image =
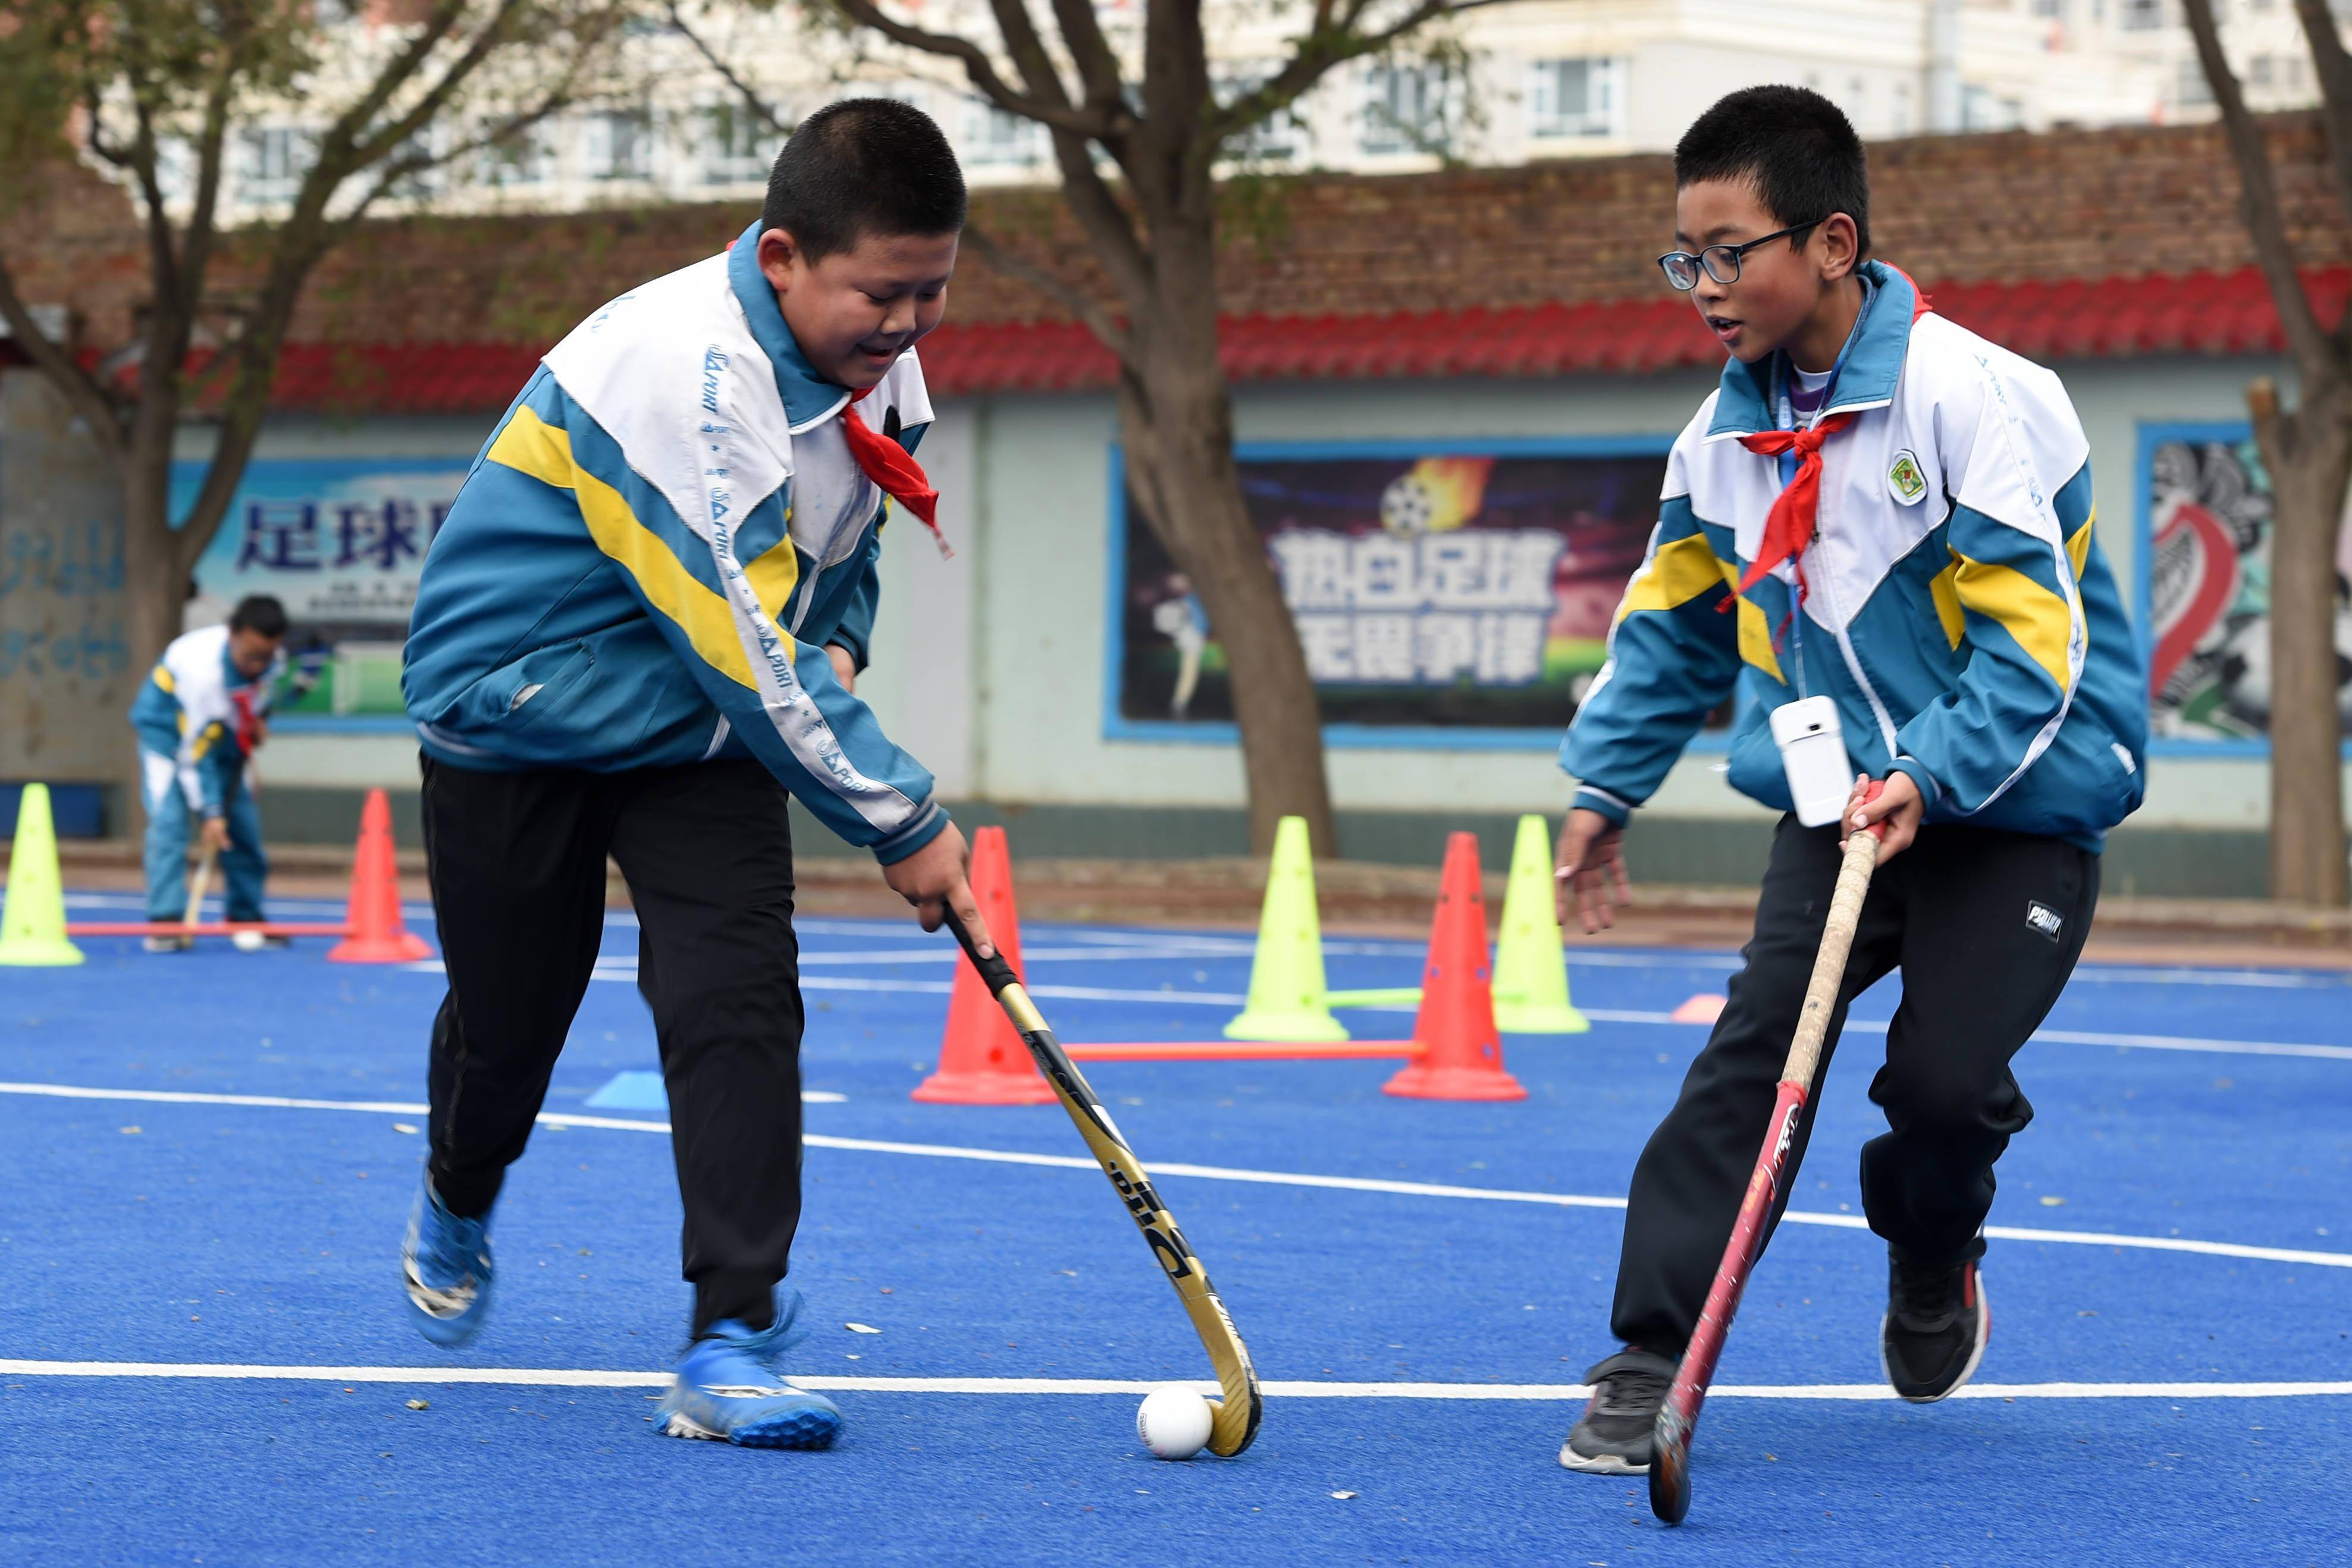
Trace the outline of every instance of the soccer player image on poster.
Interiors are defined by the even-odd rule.
[[[1295,622],[1327,725],[1412,742],[1412,729],[1526,731],[1553,737],[1604,661],[1610,621],[1655,521],[1665,444],[1631,440],[1546,449],[1420,450],[1399,447],[1241,447],[1242,490]],[[1134,735],[1195,733],[1232,720],[1228,666],[1203,603],[1130,500],[1125,498],[1113,544],[1124,553],[1114,581],[1121,598],[1110,625],[1117,702],[1108,729]]]

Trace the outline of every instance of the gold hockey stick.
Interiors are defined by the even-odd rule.
[[[1251,1357],[1205,1270],[1158,1195],[1145,1169],[1037,1009],[1002,955],[980,956],[969,931],[950,908],[945,921],[1001,1005],[1116,1190],[1176,1290],[1216,1373],[1224,1398],[1212,1403],[1213,1416],[1208,1447],[1223,1458],[1244,1451],[1258,1432],[1263,1405]]]

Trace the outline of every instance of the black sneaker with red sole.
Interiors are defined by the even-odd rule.
[[[1889,1383],[1900,1398],[1916,1403],[1931,1403],[1943,1399],[1965,1384],[1978,1370],[1989,1338],[1990,1318],[1978,1264],[1973,1260],[1955,1266],[1918,1266],[1897,1261],[1890,1265],[1889,1307],[1882,1325],[1882,1361]]]

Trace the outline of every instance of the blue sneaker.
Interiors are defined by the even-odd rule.
[[[488,1216],[464,1220],[448,1213],[434,1192],[428,1176],[423,1181],[403,1243],[402,1262],[406,1296],[416,1325],[428,1341],[448,1349],[464,1344],[478,1332],[488,1317],[491,1292],[492,1259],[488,1236]]]
[[[842,1414],[829,1400],[785,1383],[775,1369],[784,1351],[806,1337],[793,1328],[803,1303],[798,1292],[781,1298],[774,1325],[758,1332],[731,1319],[716,1323],[690,1346],[677,1366],[677,1377],[657,1408],[659,1433],[672,1436],[714,1439],[753,1447],[818,1449],[829,1447],[840,1432]]]

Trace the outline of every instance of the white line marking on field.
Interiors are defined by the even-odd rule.
[[[1207,953],[1196,949],[1172,945],[1154,948],[1039,947],[1026,950],[1024,962],[1045,961],[1059,963],[1167,961],[1185,961],[1222,955]],[[962,955],[956,948],[938,948],[898,952],[803,951],[799,954],[801,964],[870,965],[919,963],[951,963]]]
[[[1623,1210],[1625,1198],[1156,1162],[1150,1168],[1159,1175],[1281,1186],[1575,1208]],[[2161,1251],[2352,1269],[2352,1254],[2262,1247],[2188,1238],[1988,1225],[1984,1234],[1997,1239]],[[331,1100],[184,1091],[91,1089],[83,1087],[0,1082],[0,1093],[69,1099],[415,1114],[427,1113],[426,1105],[408,1102]],[[811,1134],[803,1141],[811,1147],[1056,1169],[1097,1170],[1097,1163],[1087,1157]],[[667,1134],[672,1130],[667,1121],[544,1110],[536,1119],[540,1124]],[[1861,1215],[1790,1209],[1782,1216],[1787,1223],[1853,1230],[1867,1229]]]
[[[2352,1060],[2352,1047],[2312,1043],[2261,1041],[2044,1028],[2029,1042],[2252,1056]],[[1187,990],[1069,986],[1040,984],[1027,987],[1032,997],[1052,1000],[1124,1002],[1239,1008],[1248,1000],[1244,994]],[[799,982],[803,990],[884,994],[898,993],[949,994],[953,987],[950,981],[877,979],[803,973]],[[1659,1010],[1585,1007],[1580,1010],[1592,1022],[1689,1028],[1696,1026]],[[635,984],[637,978],[636,960],[632,957],[599,958],[591,974],[593,980]],[[1887,1020],[1849,1018],[1844,1029],[1857,1034],[1885,1034],[1890,1026]],[[443,973],[439,960],[426,960],[403,966],[418,973]],[[1350,1010],[1412,1014],[1413,1005],[1394,1004]],[[908,960],[879,955],[841,959],[845,963],[900,963]],[[1165,956],[1181,959],[1190,954],[1171,953]]]
[[[2044,1028],[2030,1043],[2054,1044],[2352,1061],[2352,1047],[2322,1044],[2260,1041]],[[1247,1002],[1244,994],[1213,992],[1106,988],[1041,984],[1029,987],[1030,995],[1046,999],[1130,1002],[1240,1007]],[[866,980],[845,976],[802,976],[803,989],[883,993],[909,992],[950,993],[950,982]],[[1696,1026],[1663,1011],[1587,1007],[1580,1009],[1593,1022],[1691,1028]],[[625,970],[615,962],[600,960],[593,978],[634,982],[637,976],[633,960]],[[1888,1020],[1849,1019],[1844,1029],[1856,1034],[1885,1034],[1890,1026]],[[1408,1004],[1355,1009],[1367,1012],[1413,1013],[1418,1009]]]
[[[287,1097],[126,1089],[98,1089],[65,1085],[0,1082],[0,1093],[61,1099],[370,1112],[429,1115],[429,1106],[421,1102],[323,1100]],[[668,1124],[547,1111],[536,1119],[541,1122],[668,1131]],[[836,1091],[803,1090],[804,1104],[844,1103],[847,1097]]]
[[[74,1362],[0,1359],[0,1376],[316,1382],[334,1384],[467,1384],[629,1389],[667,1387],[672,1378],[667,1373],[592,1369],[529,1369]],[[1950,1397],[1964,1399],[2157,1399],[2325,1397],[2352,1396],[2352,1382],[2150,1383],[1971,1384]],[[1000,1395],[1115,1395],[1145,1394],[1168,1384],[1150,1380],[1023,1377],[908,1377],[794,1374],[788,1381],[811,1390]],[[1590,1396],[1582,1384],[1306,1381],[1263,1382],[1260,1389],[1269,1398],[1381,1399],[1570,1402]],[[1891,1401],[1898,1397],[1885,1384],[1717,1385],[1708,1396],[1790,1400]],[[1180,1384],[1214,1396],[1216,1383],[1179,1381]]]

